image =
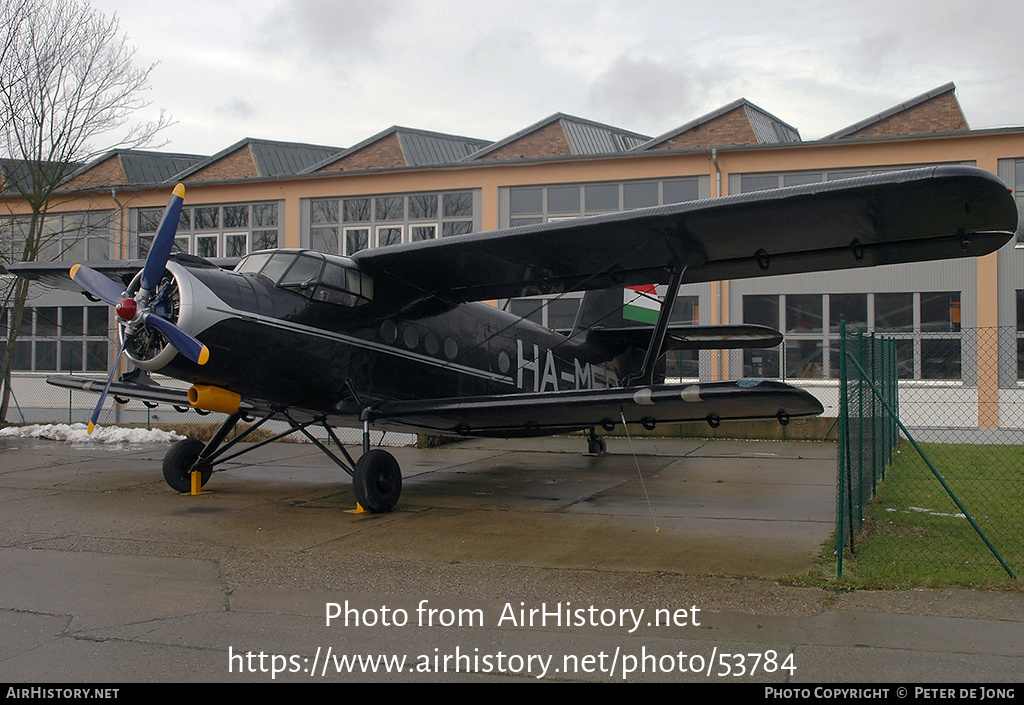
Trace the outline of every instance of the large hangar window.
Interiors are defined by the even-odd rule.
[[[998,175],[1013,192],[1018,212],[1018,224],[1015,242],[1016,248],[1024,248],[1024,158],[1009,158],[1007,159],[999,159],[997,169]]]
[[[696,200],[709,195],[710,181],[708,177],[696,176],[670,179],[586,184],[513,187],[508,189],[507,226],[516,226],[547,222],[552,220]]]
[[[1016,335],[1017,339],[1016,343],[1017,347],[1017,378],[1024,381],[1024,290],[1016,290],[1016,308],[1017,316]]]
[[[339,198],[313,199],[308,200],[308,247],[322,252],[349,256],[363,249],[469,233],[479,229],[478,208],[473,190],[407,194],[393,194]]]
[[[108,315],[111,308],[103,306],[42,306],[25,308],[14,349],[12,370],[31,372],[93,372],[106,371],[108,367]],[[6,349],[13,322],[10,309],[0,309],[0,353]]]
[[[188,206],[182,208],[174,245],[174,251],[205,257],[240,257],[254,251],[281,247],[279,212],[282,208],[279,202],[258,203]],[[136,215],[135,256],[142,258],[146,256],[157,231],[164,208],[139,208]]]
[[[1014,171],[1015,176],[1013,188],[1017,206],[1019,219],[1016,237],[1016,247],[1024,247],[1024,189],[1024,159],[1015,160]]]
[[[822,379],[839,377],[839,343],[841,323],[845,321],[848,330],[874,331],[897,340],[897,369],[900,379],[962,380],[961,292],[918,292],[912,293],[776,294],[743,295],[743,322],[770,326],[786,333],[782,348],[744,350],[744,376],[795,379]]]
[[[56,261],[81,262],[89,260],[106,260],[118,257],[114,245],[114,210],[109,210],[50,214],[45,217],[38,256],[33,258],[39,261]],[[16,262],[23,260],[26,238],[31,220],[31,216],[0,216],[0,262]]]

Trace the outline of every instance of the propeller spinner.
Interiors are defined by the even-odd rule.
[[[209,358],[209,349],[188,333],[156,312],[153,297],[154,291],[163,276],[173,245],[182,206],[185,188],[181,183],[174,188],[142,270],[140,288],[133,297],[110,279],[85,265],[77,264],[70,269],[70,276],[82,289],[115,308],[120,323],[124,328],[124,339],[105,386],[89,422],[88,433],[92,433],[108,393],[110,385],[130,340],[144,327],[161,334],[174,349],[197,364],[205,364]]]

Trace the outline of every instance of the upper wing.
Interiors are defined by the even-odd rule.
[[[984,255],[1007,243],[1018,223],[1013,195],[998,178],[978,167],[938,166],[738,195],[365,250],[353,255],[362,269],[376,278],[375,294],[405,299],[435,297],[448,303],[665,282],[675,267],[686,266],[685,283]]]

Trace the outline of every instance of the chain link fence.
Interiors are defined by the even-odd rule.
[[[871,586],[910,584],[973,585],[1004,583],[1024,571],[1024,425],[1021,380],[1024,369],[1020,331],[1010,327],[961,330],[944,349],[957,360],[933,361],[963,370],[959,380],[901,380],[900,340],[849,332],[843,335],[836,545],[838,577],[851,574]]]

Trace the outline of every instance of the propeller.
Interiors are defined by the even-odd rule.
[[[182,206],[185,188],[179,183],[173,191],[144,264],[138,292],[132,296],[110,279],[85,265],[77,264],[70,269],[70,276],[82,289],[115,308],[120,324],[124,326],[124,339],[103,391],[91,417],[88,428],[90,435],[94,429],[116,371],[130,341],[142,328],[147,327],[163,336],[174,349],[187,358],[201,365],[209,360],[209,349],[195,338],[155,311],[160,297],[154,300],[153,295],[163,276],[173,245]]]

